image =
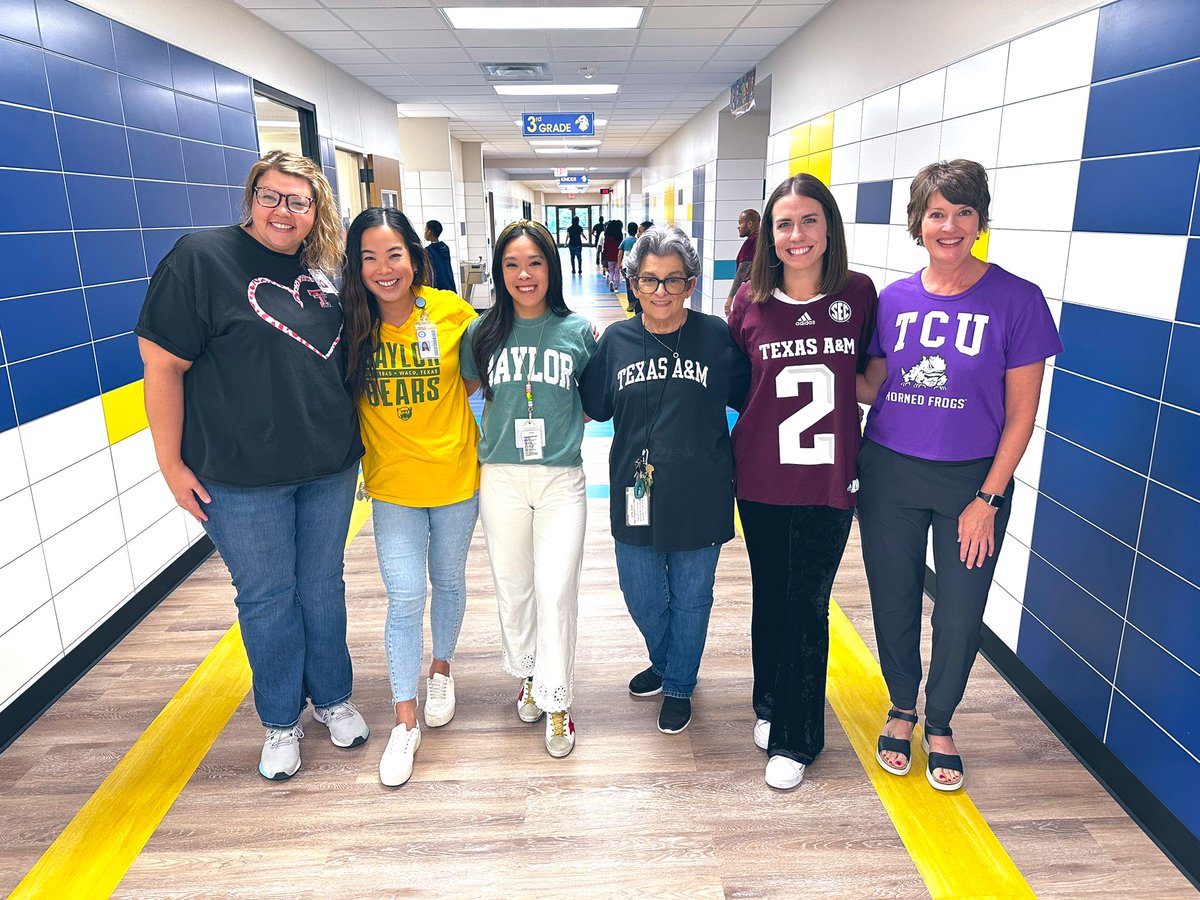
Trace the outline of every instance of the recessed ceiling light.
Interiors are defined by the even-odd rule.
[[[513,96],[589,96],[595,94],[614,94],[618,92],[619,86],[615,84],[506,84],[493,86],[497,94]]]
[[[596,6],[574,7],[539,7],[534,9],[521,5],[515,6],[487,8],[473,7],[443,7],[442,11],[455,29],[554,30],[632,29],[639,27],[644,7],[612,7]]]

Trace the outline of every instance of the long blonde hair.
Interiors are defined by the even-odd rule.
[[[302,245],[302,264],[331,275],[341,268],[344,255],[340,220],[331,188],[320,168],[308,158],[284,151],[276,150],[268,153],[255,163],[248,174],[242,201],[243,226],[251,222],[250,210],[254,200],[254,189],[262,175],[269,170],[305,179],[311,186],[315,200],[313,210],[315,223]]]

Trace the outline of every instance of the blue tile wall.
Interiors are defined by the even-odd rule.
[[[128,126],[171,135],[180,134],[180,127],[176,111],[175,94],[170,90],[126,76],[120,76],[121,95],[124,108],[125,122]]]
[[[1042,471],[1042,492],[1115,537],[1131,546],[1136,542],[1146,484],[1145,478],[1087,450],[1047,433],[1044,447]]]
[[[11,390],[9,383],[7,367],[0,365],[0,432],[16,427],[17,421]]]
[[[1178,320],[1200,325],[1200,239],[1190,239],[1187,243],[1185,261],[1176,314]]]
[[[219,110],[216,103],[176,93],[175,98],[178,114],[178,132],[181,136],[221,144],[222,140]]]
[[[94,352],[91,346],[82,346],[38,357],[27,361],[12,363],[8,368],[19,422],[28,422],[99,395],[99,383]]]
[[[1115,676],[1124,620],[1037,556],[1031,555],[1024,604],[1025,610],[1032,613],[1048,628],[1109,681]]]
[[[1151,475],[1155,480],[1195,498],[1200,498],[1200,467],[1195,466],[1200,450],[1200,415],[1164,405],[1161,410]]]
[[[83,175],[68,175],[67,187],[70,194],[74,228],[78,230],[123,229],[137,229],[139,225],[138,211],[133,186],[133,181],[129,179]]]
[[[217,101],[214,65],[213,63],[194,54],[176,47],[170,47],[170,62],[173,83],[175,90],[213,101]]]
[[[53,107],[57,111],[117,124],[124,124],[118,79],[115,73],[98,67],[58,56],[47,54],[45,59]]]
[[[1171,349],[1164,388],[1163,398],[1166,402],[1183,407],[1194,412],[1200,413],[1200,380],[1196,377],[1195,360],[1200,359],[1200,327],[1182,324],[1177,324],[1173,330]]]
[[[54,126],[54,117],[48,113],[11,106],[0,105],[0,134],[5,136],[0,142],[0,165],[24,168],[46,169],[52,171],[62,169]]]
[[[1184,148],[1200,146],[1200,60],[1169,68],[1145,73],[1094,87],[1090,94],[1083,158]]]
[[[42,52],[35,48],[13,41],[0,38],[0,100],[46,109],[50,106],[48,85]]]
[[[1174,736],[1192,753],[1200,756],[1200,731],[1195,722],[1196,711],[1200,709],[1200,677],[1135,629],[1128,629],[1121,650],[1121,658],[1115,686],[1135,705]]]
[[[1151,483],[1147,495],[1139,551],[1194,584],[1200,584],[1200,557],[1195,550],[1195,536],[1200,534],[1200,503],[1163,486]]]
[[[1099,15],[1092,79],[1097,82],[1115,77],[1145,70],[1196,57],[1200,46],[1200,5],[1191,0],[1122,0],[1102,8]]]
[[[126,231],[105,231],[77,232],[76,237],[80,269],[85,284],[99,284],[145,277],[147,273],[140,231]]]
[[[24,264],[9,268],[4,279],[0,279],[0,299],[77,287],[81,284],[78,266],[74,265],[76,253],[71,233],[52,233],[0,234],[0,259],[9,260],[21,259]]]
[[[55,120],[62,157],[62,170],[67,172],[130,177],[131,172],[130,165],[130,148],[127,138],[127,130],[120,126],[65,116],[56,116]]]
[[[186,171],[180,139],[176,137],[129,129],[128,134],[129,156],[132,162],[133,175],[137,178],[173,181],[186,181]]]
[[[27,43],[40,46],[40,37],[34,0],[5,0],[3,14],[0,18],[0,33],[20,40]]]
[[[229,183],[226,177],[224,150],[220,146],[188,140],[183,140],[182,145],[184,171],[188,182],[203,184],[225,185]]]
[[[1056,357],[1056,369],[1072,372],[1157,399],[1161,391],[1171,333],[1171,324],[1160,320],[1126,314],[1069,303],[1063,303],[1059,329],[1065,350]]]
[[[1194,669],[1200,671],[1200,588],[1185,581],[1149,559],[1139,558],[1135,573],[1127,621]]]
[[[170,58],[168,45],[162,41],[117,22],[112,22],[112,29],[116,54],[116,71],[168,88],[172,86]]]
[[[893,181],[884,181],[860,183],[858,189],[856,215],[856,221],[860,223],[877,224],[888,224],[890,220]]]
[[[1022,659],[1034,673],[1056,693],[1059,697],[1097,737],[1103,737],[1108,707],[1112,693],[1111,685],[1091,668],[1063,642],[1049,631],[1032,615],[1022,615],[1019,639]]]
[[[62,174],[50,172],[11,170],[0,170],[0,209],[7,209],[5,230],[18,231],[43,231],[70,230],[71,224]]]
[[[1047,430],[1092,450],[1109,459],[1142,473],[1148,472],[1158,406],[1158,402],[1084,378],[1064,372],[1056,373],[1047,418]]]
[[[148,284],[148,280],[139,280],[89,287],[84,290],[89,320],[93,337],[98,339],[132,331],[138,317]]]
[[[1134,550],[1046,497],[1041,495],[1038,499],[1031,545],[1032,550],[1117,613],[1123,615],[1126,607],[1134,560]]]
[[[70,347],[89,343],[91,339],[82,290],[6,300],[0,303],[0,332],[4,337],[6,360],[11,363]]]
[[[94,345],[97,366],[99,374],[101,390],[107,392],[139,380],[143,377],[143,368],[138,349],[137,337],[130,332],[119,336],[98,341]]]
[[[1118,693],[1113,697],[1107,744],[1132,772],[1194,833],[1200,834],[1200,805],[1193,799],[1200,795],[1200,766],[1156,724],[1147,718]]]
[[[115,57],[110,20],[96,13],[64,0],[37,0],[38,19],[43,46],[47,49],[109,69],[115,69]]]
[[[1200,161],[1200,151],[1178,152],[1082,161],[1079,178],[1074,223],[1075,231],[1188,235]]]

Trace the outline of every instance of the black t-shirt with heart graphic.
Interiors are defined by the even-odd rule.
[[[300,483],[343,471],[363,455],[355,407],[344,385],[345,361],[341,304],[328,279],[301,266],[300,254],[288,256],[267,249],[238,225],[184,235],[161,262],[152,277],[135,333],[194,365],[185,374],[182,459],[201,480],[246,487]]]

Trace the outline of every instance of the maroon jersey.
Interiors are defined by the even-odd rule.
[[[856,459],[861,439],[855,382],[856,374],[865,369],[868,348],[875,326],[877,295],[871,280],[852,271],[844,290],[803,302],[792,301],[779,291],[763,305],[749,301],[750,284],[741,287],[728,322],[733,338],[751,360],[751,383],[746,405],[732,432],[737,498],[777,505],[821,505],[844,509],[855,505],[857,487]]]

